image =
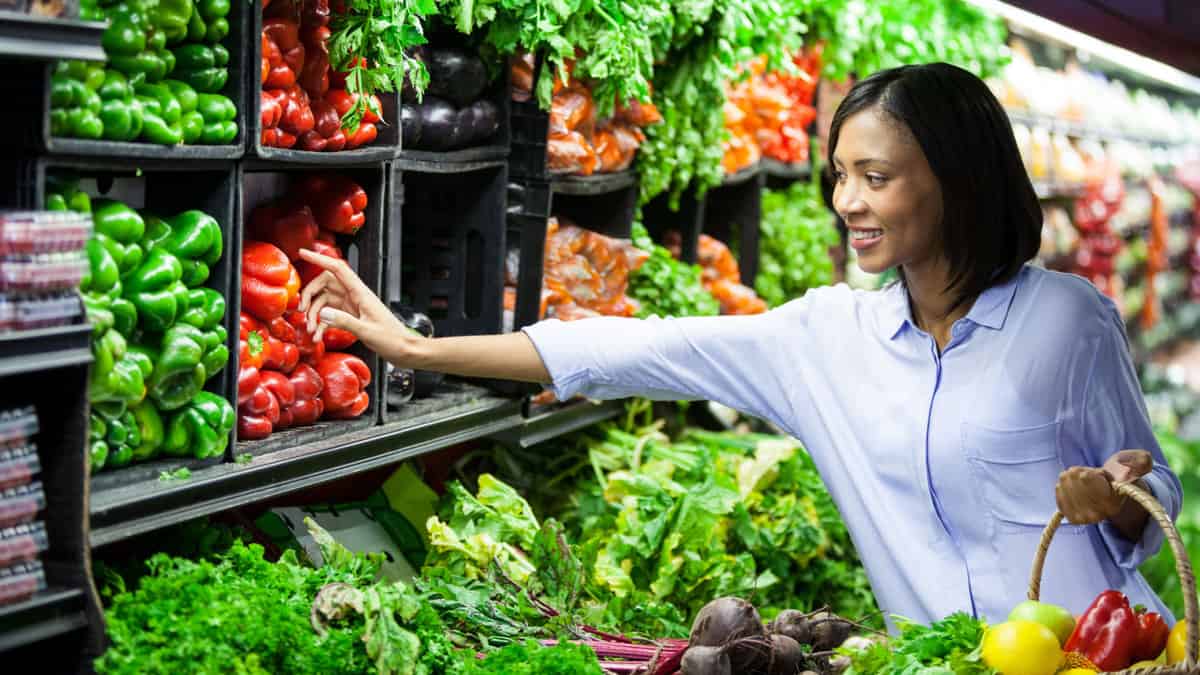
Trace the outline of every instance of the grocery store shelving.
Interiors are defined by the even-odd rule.
[[[619,401],[594,402],[582,400],[560,405],[544,410],[532,410],[530,415],[517,426],[492,435],[495,440],[524,448],[528,448],[562,435],[582,429],[597,423],[617,416],[623,410],[623,403]]]
[[[760,163],[762,170],[770,177],[791,180],[800,180],[809,178],[812,174],[812,168],[810,163],[795,163],[791,164],[782,162],[769,158],[763,158]]]
[[[1080,183],[1050,180],[1035,180],[1032,181],[1035,192],[1039,199],[1073,199],[1080,196],[1084,190],[1084,185]]]
[[[91,325],[84,322],[72,325],[4,333],[0,333],[0,377],[33,372],[41,370],[88,364],[92,359],[90,345]]]
[[[588,176],[575,176],[571,175],[556,177],[551,180],[551,188],[556,194],[571,195],[598,195],[618,191],[632,186],[637,183],[637,175],[632,169],[618,172],[598,174]]]
[[[91,61],[104,61],[105,55],[100,42],[107,23],[98,22],[41,17],[0,10],[0,57],[43,60],[72,59]]]
[[[98,547],[179,522],[285,494],[394,463],[449,446],[494,434],[522,423],[519,400],[494,395],[481,388],[463,387],[464,391],[417,400],[406,404],[391,422],[258,456],[245,463],[223,463],[193,471],[187,479],[164,481],[154,476],[143,476],[132,482],[106,481],[103,473],[93,483],[90,508],[92,547]]]
[[[758,176],[762,173],[764,168],[761,161],[731,174],[726,174],[722,180],[721,187],[740,185]]]
[[[88,623],[84,608],[84,593],[77,589],[51,588],[40,592],[30,599],[16,604],[0,607],[0,653],[85,628]]]
[[[1119,140],[1148,145],[1178,145],[1177,141],[1169,138],[1133,133],[1122,130],[1107,128],[1084,122],[1066,119],[1050,115],[1018,110],[1007,110],[1011,123],[1043,128],[1053,133],[1060,133],[1070,137],[1094,139],[1099,141],[1110,142]]]

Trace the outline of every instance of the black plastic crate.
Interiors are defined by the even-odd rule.
[[[49,156],[34,160],[2,163],[11,192],[6,194],[7,203],[23,208],[43,208],[47,175],[74,175],[81,179],[80,187],[92,197],[103,196],[120,200],[136,208],[144,207],[158,215],[172,215],[190,209],[200,209],[220,222],[224,240],[222,259],[212,266],[205,286],[221,293],[227,300],[226,316],[222,323],[229,336],[230,362],[220,374],[207,382],[205,388],[232,401],[236,393],[236,365],[232,356],[237,350],[237,296],[233,275],[240,257],[240,240],[235,236],[240,196],[239,169],[231,162],[216,161],[184,163],[161,160],[136,160]],[[165,458],[114,470],[103,471],[93,479],[96,489],[126,484],[142,473],[174,470],[182,467],[195,468],[221,462],[221,457],[204,459]]]
[[[796,182],[810,180],[812,169],[811,162],[791,163],[785,163],[769,158],[763,158],[761,162],[762,170],[766,177],[765,184],[767,189],[783,189]]]
[[[399,149],[400,138],[399,93],[378,93],[382,108],[381,120],[377,123],[377,138],[373,143],[357,149],[334,152],[316,152],[300,150],[293,148],[279,148],[262,145],[261,99],[262,83],[259,77],[248,77],[245,82],[247,107],[247,155],[273,162],[328,166],[374,165],[392,159]],[[263,27],[262,0],[255,0],[245,4],[251,16],[246,24],[251,28],[246,41],[249,64],[260,64],[262,57],[261,37]]]
[[[437,336],[493,334],[501,330],[504,273],[505,237],[504,213],[507,166],[501,165],[466,173],[436,174],[394,170],[393,179],[398,187],[403,187],[400,218],[393,217],[390,230],[389,285],[396,274],[400,275],[400,296],[386,299],[426,312],[434,321]],[[396,264],[395,253],[398,249],[401,260]]]
[[[696,262],[699,233],[703,232],[705,212],[704,200],[696,197],[694,191],[681,195],[677,210],[670,207],[670,196],[666,193],[659,195],[646,204],[642,210],[642,221],[652,239],[657,242],[665,245],[668,231],[675,231],[680,238],[680,259],[688,264]]]
[[[742,284],[753,288],[758,269],[762,195],[765,183],[765,176],[756,166],[728,177],[722,185],[712,189],[707,193],[704,202],[703,232],[720,240],[736,250]]]
[[[430,173],[447,173],[463,171],[476,171],[487,167],[498,161],[506,161],[509,156],[512,137],[512,104],[510,90],[510,70],[505,62],[501,72],[488,87],[484,96],[494,102],[498,110],[499,127],[495,135],[482,145],[443,152],[405,148],[402,137],[395,156],[394,166],[402,170]],[[462,36],[452,31],[441,31],[430,37],[430,46],[454,46],[469,48]]]
[[[308,173],[344,175],[358,183],[368,194],[365,225],[354,235],[337,235],[337,242],[350,264],[373,292],[379,293],[382,276],[383,241],[390,194],[386,164],[378,163],[373,165],[350,168],[328,169],[294,166],[278,166],[269,170],[248,170],[244,172],[242,198],[237,235],[240,243],[245,237],[244,227],[256,207],[284,194],[291,179]],[[378,383],[384,376],[381,359],[360,342],[356,342],[347,351],[361,358],[370,367],[372,382],[367,386],[372,398],[370,404],[360,417],[350,420],[318,420],[315,424],[279,431],[261,440],[237,441],[231,455],[246,453],[256,456],[300,446],[368,428],[378,423],[380,402]],[[236,304],[240,316],[241,264],[234,269],[235,286],[238,290]],[[236,402],[236,380],[232,389],[232,400]],[[236,344],[239,333],[235,330],[230,337]]]
[[[232,100],[238,111],[236,121],[239,127],[239,134],[231,145],[188,145],[166,146],[145,142],[132,142],[56,137],[50,135],[50,75],[53,71],[53,64],[9,69],[10,96],[17,96],[12,109],[26,111],[41,111],[40,114],[17,114],[18,124],[22,125],[19,133],[8,136],[22,149],[63,155],[141,158],[166,158],[174,160],[215,159],[238,159],[244,154],[249,107],[246,95],[248,65],[259,61],[248,61],[244,46],[247,42],[248,5],[243,2],[232,2],[228,18],[230,32],[222,42],[229,52],[229,78],[221,93]]]

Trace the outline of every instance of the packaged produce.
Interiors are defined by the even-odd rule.
[[[44,569],[40,561],[35,560],[20,563],[0,569],[0,605],[7,605],[21,602],[30,598],[47,587]]]
[[[740,283],[740,272],[738,264],[728,247],[717,239],[702,233],[699,237],[697,252],[698,263],[702,270],[701,280],[705,287],[720,302],[722,314],[755,314],[764,312],[767,308],[766,304],[754,290]]]
[[[36,444],[32,442],[18,442],[0,445],[0,489],[6,489],[30,483],[34,477],[40,472],[41,466]]]
[[[78,296],[73,290],[56,293],[31,295],[27,293],[12,294],[0,293],[0,331],[30,330],[70,324],[76,322],[82,313]]]
[[[28,484],[10,488],[0,491],[0,527],[8,527],[32,521],[35,517],[46,505],[43,485],[36,481]]]
[[[48,211],[0,211],[0,255],[5,256],[16,254],[31,255],[82,250],[92,233],[91,215],[65,211],[67,203],[63,202],[57,206],[64,210],[57,210],[48,204]]]
[[[49,542],[44,523],[40,522],[33,522],[6,528],[0,530],[0,567],[7,567],[17,563],[35,561],[41,553],[48,549]]]
[[[71,289],[77,287],[87,271],[89,262],[81,249],[76,251],[32,254],[10,254],[0,259],[0,291],[15,292],[47,292]]]
[[[11,408],[0,411],[0,446],[23,445],[33,438],[39,431],[39,420],[34,406],[30,405],[17,408]]]

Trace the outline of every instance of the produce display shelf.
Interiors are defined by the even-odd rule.
[[[74,59],[90,61],[104,61],[106,57],[101,44],[102,35],[107,25],[105,22],[98,22],[42,17],[0,10],[0,56],[43,60]]]
[[[1090,138],[1103,141],[1123,140],[1137,143],[1157,145],[1179,145],[1178,140],[1151,135],[1134,133],[1061,118],[1055,116],[1017,110],[1007,110],[1010,122],[1045,128],[1053,132],[1079,138]]]
[[[487,436],[521,424],[520,401],[489,394],[486,389],[460,385],[448,387],[451,393],[436,393],[432,397],[408,403],[389,423],[252,458],[249,463],[223,463],[193,471],[188,479],[164,481],[154,478],[92,491],[90,507],[91,546],[99,547],[175,523],[259,501],[387,465],[448,446]]]
[[[92,359],[90,345],[91,325],[84,323],[7,333],[0,333],[0,377],[90,363]]]
[[[632,169],[618,172],[603,174],[594,174],[590,176],[577,176],[567,175],[555,177],[551,180],[551,188],[553,192],[558,194],[591,196],[615,192],[633,186],[637,181],[637,175]]]
[[[764,168],[761,161],[748,167],[742,169],[732,174],[725,175],[720,185],[723,187],[730,186],[739,185],[748,181],[762,173]]]
[[[624,401],[599,401],[581,400],[558,405],[527,410],[526,417],[519,426],[501,432],[492,436],[495,440],[524,448],[532,447],[546,441],[584,428],[619,415],[624,407]]]
[[[59,587],[52,587],[21,603],[0,607],[0,653],[49,638],[86,628],[87,622],[83,607],[84,594],[82,590]]]
[[[398,170],[426,173],[463,173],[499,167],[507,165],[508,147],[498,145],[447,152],[436,152],[416,150],[400,150],[391,164]]]
[[[761,161],[762,170],[770,177],[788,180],[802,180],[811,177],[812,173],[812,168],[811,163],[787,163],[769,158],[763,158]]]

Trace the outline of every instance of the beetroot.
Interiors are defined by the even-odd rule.
[[[709,646],[694,646],[688,648],[683,656],[680,671],[681,675],[733,675],[729,657],[721,647]]]

